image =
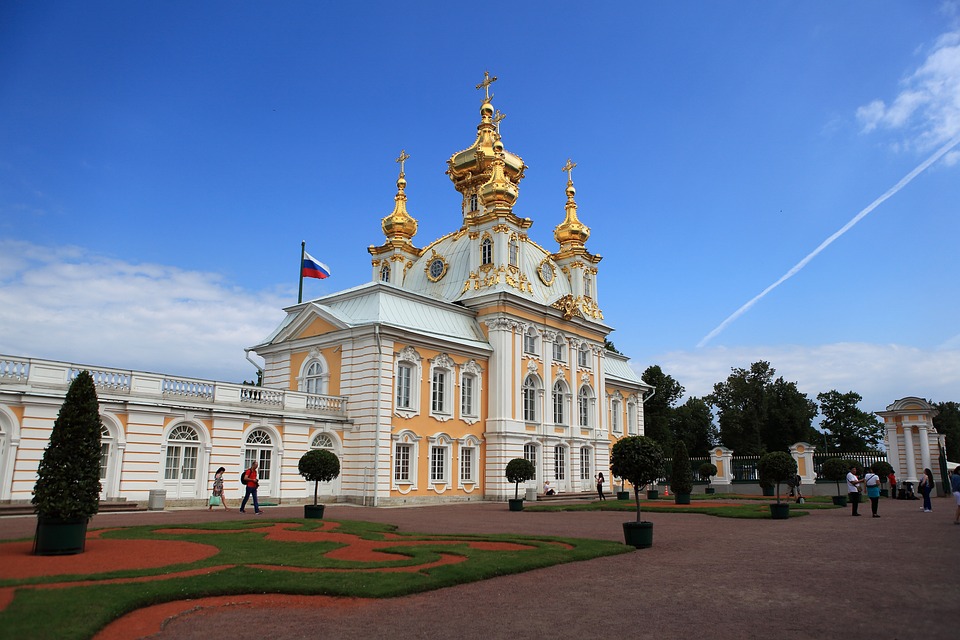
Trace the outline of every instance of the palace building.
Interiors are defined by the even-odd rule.
[[[312,447],[332,449],[341,458],[341,477],[323,489],[327,499],[374,505],[504,499],[514,495],[503,474],[508,460],[522,456],[534,462],[538,477],[528,487],[540,487],[547,478],[561,492],[594,491],[594,474],[602,471],[612,487],[609,460],[612,443],[623,436],[643,433],[643,401],[653,391],[630,367],[627,358],[606,347],[611,328],[603,322],[600,257],[587,248],[591,230],[578,217],[572,162],[566,162],[566,210],[555,212],[554,247],[541,247],[527,235],[534,222],[513,212],[527,165],[505,147],[488,87],[497,79],[486,76],[474,143],[449,157],[447,173],[458,196],[460,211],[451,232],[418,248],[416,218],[407,210],[405,152],[401,152],[394,209],[382,219],[383,242],[369,247],[372,277],[367,283],[287,308],[284,320],[263,342],[248,349],[263,358],[262,386],[257,387],[0,355],[0,501],[29,501],[44,447],[68,385],[80,370],[89,369],[96,380],[103,421],[103,498],[143,500],[153,491],[166,491],[166,504],[199,504],[208,497],[214,469],[222,465],[239,480],[227,497],[238,496],[240,470],[258,459],[262,473],[261,500],[301,503],[314,493],[297,471],[299,457]]]

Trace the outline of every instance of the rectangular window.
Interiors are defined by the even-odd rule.
[[[582,368],[589,368],[588,357],[588,349],[585,347],[581,347],[578,352],[578,366]]]
[[[473,400],[474,394],[474,377],[471,375],[463,376],[461,390],[461,414],[467,416],[471,416],[475,415],[474,410],[474,404]]]
[[[579,416],[579,422],[581,427],[589,427],[589,408],[588,399],[585,395],[581,395],[578,400]]]
[[[105,480],[107,475],[110,447],[109,443],[101,443],[100,468],[100,479]]]
[[[394,467],[394,479],[398,482],[410,482],[410,463],[411,445],[407,444],[396,444]]]
[[[431,447],[431,481],[436,482],[442,482],[446,480],[445,473],[445,459],[446,447]]]
[[[620,424],[620,406],[621,406],[619,401],[613,401],[611,404],[611,427],[612,431],[616,433],[620,433],[621,429]]]
[[[559,445],[554,447],[555,459],[555,480],[565,480],[565,448]]]
[[[446,373],[441,370],[435,370],[433,373],[432,398],[432,412],[441,413],[445,412],[445,387]]]
[[[536,354],[536,336],[532,334],[528,333],[524,335],[524,352],[530,354]]]
[[[399,365],[397,373],[397,392],[396,403],[398,408],[411,408],[411,378],[412,368],[408,365]]]
[[[558,362],[565,362],[564,344],[560,342],[553,342],[553,359]]]
[[[460,478],[461,482],[474,482],[473,457],[474,448],[460,448]]]
[[[524,447],[524,459],[528,461],[533,465],[534,469],[534,479],[536,479],[537,473],[537,463],[536,446],[532,444],[525,444]]]
[[[165,480],[175,480],[179,479],[179,470],[180,448],[179,446],[168,446],[167,451],[165,467]]]
[[[581,471],[580,478],[582,480],[588,480],[592,478],[591,471],[591,462],[590,449],[586,447],[581,447],[580,454]]]
[[[553,396],[554,420],[555,424],[565,424],[564,419],[563,404],[564,406],[564,395],[561,389],[555,387]]]
[[[525,421],[530,422],[536,422],[536,388],[524,387],[523,392],[523,416]]]
[[[259,453],[258,476],[259,480],[265,481],[270,479],[271,475],[272,459],[272,452],[269,450],[260,450]]]

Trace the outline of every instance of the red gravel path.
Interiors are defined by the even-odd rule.
[[[881,519],[870,518],[868,504],[860,507],[866,517],[850,518],[848,510],[822,511],[787,521],[725,519],[692,514],[646,513],[644,518],[655,523],[654,547],[629,554],[558,566],[406,597],[375,601],[313,597],[246,596],[164,605],[115,622],[99,638],[230,639],[357,638],[579,638],[635,637],[654,638],[912,638],[954,637],[960,621],[960,529],[953,525],[953,501],[936,498],[933,513],[921,513],[918,502],[881,501]],[[328,506],[326,517],[393,523],[403,531],[429,533],[514,533],[622,540],[621,523],[631,518],[624,513],[598,512],[559,513],[509,512],[505,504],[482,503],[395,509],[373,509],[339,505]],[[240,514],[209,513],[205,510],[97,515],[92,527],[144,524],[179,524],[243,518]],[[32,535],[34,518],[0,518],[0,540]],[[268,509],[267,516],[300,517],[301,507]]]

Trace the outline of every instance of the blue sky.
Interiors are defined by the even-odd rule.
[[[563,215],[566,158],[573,158],[580,219],[593,229],[587,248],[604,256],[598,281],[599,299],[615,343],[639,371],[658,363],[696,395],[706,394],[734,368],[763,358],[812,397],[830,389],[858,391],[872,412],[905,395],[960,401],[960,251],[960,146],[950,147],[960,134],[960,5],[956,2],[534,2],[486,9],[452,3],[248,2],[54,2],[9,0],[0,4],[0,353],[238,381],[254,375],[242,352],[268,334],[296,298],[299,242],[333,269],[333,278],[304,283],[307,299],[354,286],[370,279],[369,245],[382,243],[380,219],[392,210],[399,150],[407,150],[408,211],[419,220],[418,247],[460,226],[459,197],[444,173],[449,156],[473,143],[480,99],[475,87],[487,69],[500,80],[492,86],[505,146],[529,165],[515,210],[535,221],[530,236],[547,248]],[[924,162],[930,165],[749,308],[743,307]]]

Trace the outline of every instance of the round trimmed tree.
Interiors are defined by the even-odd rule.
[[[850,468],[854,463],[853,461],[841,458],[830,458],[823,462],[821,469],[821,473],[823,477],[836,483],[838,498],[842,495],[840,491],[840,482],[846,479],[846,476]]]
[[[719,472],[715,464],[709,462],[705,462],[699,466],[698,473],[701,479],[706,479],[709,487],[711,481],[711,477],[715,476]]]
[[[614,444],[611,454],[611,472],[616,476],[627,480],[634,486],[637,514],[637,522],[641,522],[640,489],[660,478],[664,469],[664,459],[662,450],[659,444],[651,438],[644,436],[630,436],[621,439]]]
[[[776,492],[777,504],[780,504],[780,484],[794,478],[797,472],[797,463],[789,453],[781,451],[776,451],[765,454],[761,457],[758,465],[758,469],[761,480],[761,485],[765,482],[776,486]]]
[[[340,470],[340,463],[338,457],[330,451],[323,449],[314,449],[305,453],[300,459],[298,465],[299,472],[306,480],[315,482],[314,506],[318,504],[318,490],[319,482],[329,482],[339,476]]]
[[[535,467],[530,461],[523,458],[514,458],[508,462],[505,471],[505,476],[508,481],[515,484],[515,500],[518,499],[519,487],[519,483],[528,481],[535,477]]]

